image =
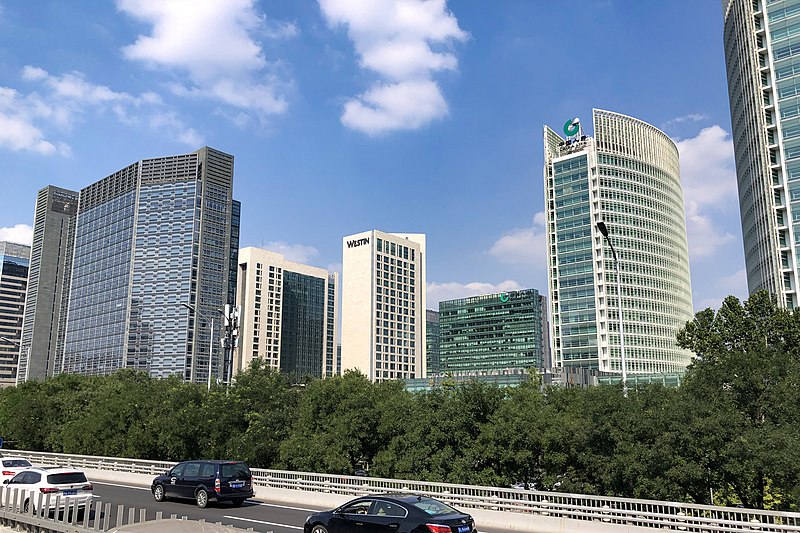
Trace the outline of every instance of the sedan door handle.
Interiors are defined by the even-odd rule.
[[[399,528],[399,523],[393,523],[388,525],[388,527],[392,529],[396,529]]]
[[[355,525],[359,526],[363,526],[365,524],[362,522],[355,522]]]

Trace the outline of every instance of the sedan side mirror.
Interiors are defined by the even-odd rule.
[[[4,481],[3,479],[3,484],[6,485],[8,484],[10,480],[9,479],[5,479]]]

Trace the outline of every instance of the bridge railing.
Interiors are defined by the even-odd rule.
[[[263,469],[252,469],[254,486],[357,496],[390,492],[408,492],[433,496],[458,507],[540,515],[569,519],[654,528],[663,528],[692,533],[741,533],[745,531],[756,533],[800,533],[800,513],[774,511],[602,496],[418,481]],[[119,472],[155,475],[163,473],[176,464],[172,462],[20,451],[13,452],[39,464],[63,465]]]

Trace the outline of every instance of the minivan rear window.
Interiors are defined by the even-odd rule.
[[[65,473],[47,474],[47,482],[54,485],[67,484],[87,483],[87,478],[83,472],[69,472]]]
[[[251,472],[245,463],[230,463],[221,465],[221,478],[238,479],[251,478]]]

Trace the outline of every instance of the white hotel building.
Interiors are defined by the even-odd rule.
[[[247,369],[253,359],[261,359],[269,366],[297,376],[329,377],[338,374],[336,363],[336,348],[338,341],[338,274],[324,269],[286,260],[280,253],[247,246],[239,251],[239,263],[237,303],[241,308],[238,354],[235,360],[237,372]]]
[[[426,377],[426,247],[424,234],[396,234],[373,230],[344,237],[343,242],[341,370],[358,369],[372,381]]]

